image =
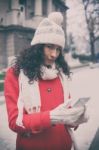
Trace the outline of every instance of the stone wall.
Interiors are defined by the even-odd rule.
[[[30,43],[33,37],[34,31],[33,29],[24,28],[16,26],[14,27],[15,26],[10,27],[12,26],[8,27],[3,28],[5,27],[3,27],[1,32],[0,30],[0,69],[5,68],[8,66],[10,60],[14,57],[19,54],[19,52],[25,48],[30,46]]]

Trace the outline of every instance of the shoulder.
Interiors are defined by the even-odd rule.
[[[12,67],[11,67],[7,69],[5,76],[5,80],[18,80],[18,76],[16,76],[14,72],[14,68]]]
[[[6,73],[14,73],[14,68],[12,67],[8,67]]]

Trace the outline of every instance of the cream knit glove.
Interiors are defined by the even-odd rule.
[[[84,115],[83,113],[75,124],[75,126],[78,126],[80,124],[85,123],[89,120],[89,116],[85,110]]]
[[[65,104],[61,104],[57,107],[51,111],[50,110],[50,115],[51,123],[54,124],[64,124],[73,126],[77,125],[81,123],[79,120],[82,115],[84,114],[85,110],[85,106],[83,106],[71,108],[68,109],[66,104],[64,103]]]

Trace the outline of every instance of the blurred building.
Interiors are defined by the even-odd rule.
[[[50,12],[55,11],[62,11],[65,18],[65,12],[67,8],[65,5],[65,1],[63,0],[0,0],[0,69],[7,67],[9,62],[13,56],[18,55],[19,51],[30,45],[30,42],[32,38],[36,28],[43,17],[47,16]],[[64,29],[65,27],[65,21],[64,23]]]

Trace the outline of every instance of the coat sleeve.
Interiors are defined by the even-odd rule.
[[[24,113],[23,118],[23,123],[25,127],[25,128],[20,127],[16,125],[16,121],[18,114],[17,102],[19,93],[19,89],[18,78],[15,76],[12,68],[9,68],[7,72],[5,77],[4,90],[6,104],[8,117],[9,127],[9,128],[18,133],[22,133],[33,130],[34,131],[39,130],[37,131],[42,130],[46,128],[49,128],[51,126],[50,119],[49,111],[41,112],[37,113],[29,114]]]

